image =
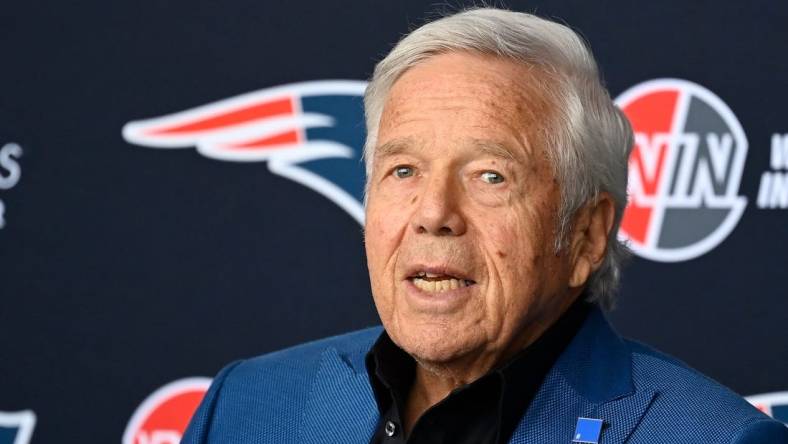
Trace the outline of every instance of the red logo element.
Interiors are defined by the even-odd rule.
[[[740,124],[731,110],[720,98],[705,88],[689,81],[676,79],[660,79],[642,83],[624,92],[616,101],[629,119],[634,130],[635,144],[629,159],[629,204],[624,213],[620,233],[635,253],[644,258],[664,262],[684,261],[701,256],[719,245],[733,230],[746,207],[746,199],[738,193],[747,151],[747,141]]]
[[[178,444],[192,416],[201,402],[211,383],[211,378],[194,377],[182,379],[172,382],[158,389],[144,400],[131,417],[123,436],[123,444]]]
[[[781,392],[777,392],[748,396],[745,399],[761,411],[766,414],[788,425],[788,391]]]
[[[131,144],[160,149],[195,149],[204,156],[221,161],[244,162],[266,161],[269,171],[309,187],[334,202],[362,224],[364,219],[363,196],[365,168],[361,159],[365,138],[363,100],[366,82],[353,80],[316,80],[266,88],[171,114],[126,123],[122,131],[123,138]]]

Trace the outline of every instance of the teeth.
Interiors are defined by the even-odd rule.
[[[428,292],[442,292],[465,287],[469,285],[469,282],[465,280],[461,280],[450,278],[435,280],[427,280],[420,277],[413,278],[414,285],[421,290]],[[428,275],[427,277],[433,277]]]

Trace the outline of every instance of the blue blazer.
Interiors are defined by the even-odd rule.
[[[599,444],[636,443],[760,443],[777,444],[788,443],[788,428],[764,415],[739,396],[674,359],[642,345],[623,339],[613,331],[601,311],[595,309],[546,377],[510,440],[512,444],[539,443],[572,443],[578,417],[602,419],[604,423]],[[379,420],[379,415],[364,363],[365,356],[382,330],[377,327],[305,344],[286,350],[231,364],[219,373],[194,416],[182,440],[183,444],[277,443],[284,444],[368,443]]]

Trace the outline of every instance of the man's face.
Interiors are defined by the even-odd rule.
[[[366,247],[373,294],[382,322],[395,343],[424,363],[446,363],[468,358],[494,361],[528,344],[552,322],[555,314],[567,305],[569,265],[554,250],[560,192],[540,137],[551,107],[539,92],[539,78],[526,66],[492,57],[458,52],[435,56],[407,71],[394,85],[384,106],[369,190],[366,220]]]

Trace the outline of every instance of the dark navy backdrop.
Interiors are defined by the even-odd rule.
[[[120,130],[129,121],[173,113],[247,92],[300,81],[327,79],[364,79],[397,39],[437,9],[422,1],[310,2],[210,1],[112,2],[5,2],[0,21],[0,147],[16,142],[24,153],[15,158],[22,175],[13,187],[0,188],[5,226],[0,232],[0,411],[33,410],[37,419],[31,442],[118,442],[133,412],[151,392],[170,381],[194,375],[213,376],[227,361],[378,323],[369,292],[360,225],[340,207],[309,188],[269,171],[265,163],[222,162],[201,156],[194,150],[163,150],[140,147],[124,141]],[[788,390],[787,210],[760,210],[755,204],[762,173],[769,170],[771,135],[788,132],[785,106],[788,101],[788,3],[766,2],[595,2],[591,1],[509,2],[511,8],[558,18],[576,28],[591,42],[613,96],[642,81],[663,77],[684,78],[707,87],[730,106],[743,127],[750,145],[740,192],[750,202],[734,231],[714,250],[694,260],[665,264],[637,258],[626,271],[620,306],[611,317],[622,332],[672,353],[744,395]],[[14,169],[0,163],[0,178]]]

